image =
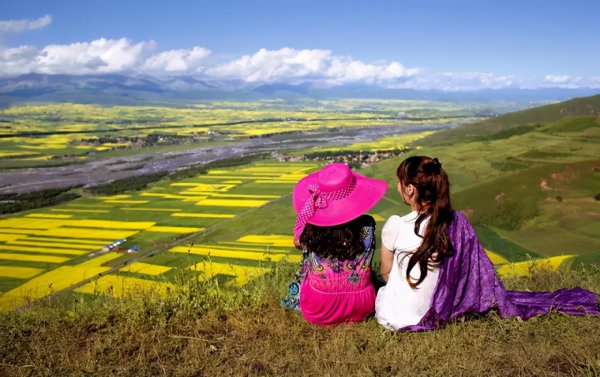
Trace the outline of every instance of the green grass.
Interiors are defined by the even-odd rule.
[[[1,278],[0,281],[0,294],[4,293],[2,292],[7,292],[19,286],[23,283],[23,279],[5,278]]]
[[[484,245],[490,250],[502,256],[511,262],[516,261],[528,260],[529,258],[538,257],[540,256],[532,251],[504,237],[496,230],[490,227],[483,225],[475,226],[476,233],[481,243]]]
[[[442,144],[449,145],[467,140],[492,139],[496,136],[502,139],[522,133],[522,126],[530,127],[528,131],[537,128],[537,125],[558,121],[564,118],[595,117],[600,113],[600,95],[578,98],[563,102],[510,113],[504,115],[433,134],[420,141],[425,145],[438,145]],[[578,125],[576,126],[567,126],[565,128],[584,129],[588,126]]]
[[[559,132],[580,132],[586,130],[590,128],[599,127],[600,125],[597,118],[591,117],[575,117],[571,118],[567,118],[553,123],[550,126],[546,127],[546,131]]]
[[[192,274],[178,276],[183,289],[174,291],[166,298],[148,294],[118,300],[105,296],[94,297],[82,294],[57,295],[26,310],[0,314],[0,374],[7,375],[165,375],[178,376],[201,375],[453,375],[471,376],[488,375],[597,375],[600,371],[600,350],[597,346],[600,330],[597,317],[569,317],[555,314],[533,318],[525,322],[514,319],[501,319],[495,314],[457,321],[440,330],[422,333],[396,333],[383,329],[372,317],[359,324],[327,328],[309,325],[299,314],[282,308],[278,303],[293,272],[293,266],[280,265],[275,271],[240,288],[224,288],[214,281],[196,286]],[[585,271],[535,274],[532,278],[504,280],[505,285],[510,289],[545,290],[579,286],[600,292],[600,269]]]

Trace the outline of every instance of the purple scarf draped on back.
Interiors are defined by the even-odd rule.
[[[548,313],[552,310],[571,315],[599,315],[600,310],[596,296],[593,292],[580,288],[558,290],[554,292],[541,292],[507,291],[497,277],[492,263],[479,242],[472,226],[463,214],[457,211],[448,232],[454,249],[454,256],[445,259],[440,267],[437,284],[432,298],[431,307],[417,325],[405,327],[401,330],[416,331],[432,330],[441,327],[450,320],[468,313],[483,314],[491,310],[496,310],[502,318],[511,317],[519,317],[524,320],[536,315]]]

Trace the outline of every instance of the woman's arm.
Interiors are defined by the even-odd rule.
[[[388,249],[382,245],[381,250],[380,274],[385,282],[387,283],[393,264],[394,252]]]

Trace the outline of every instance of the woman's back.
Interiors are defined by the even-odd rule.
[[[370,216],[364,215],[352,221],[349,227],[353,229],[360,243],[360,248],[342,258],[331,256],[344,254],[344,250],[338,250],[328,251],[321,249],[319,253],[314,251],[307,245],[303,266],[304,279],[300,291],[300,310],[307,321],[316,324],[323,325],[334,324],[342,322],[354,322],[362,320],[374,311],[375,290],[371,280],[371,262],[375,246],[375,220]],[[344,247],[343,240],[339,246]],[[350,246],[348,240],[345,248]]]
[[[420,225],[419,237],[414,231],[415,222],[419,216],[418,212],[414,211],[402,217],[394,215],[389,218],[382,229],[382,243],[385,248],[394,254],[392,267],[387,284],[378,291],[376,302],[376,317],[378,322],[389,329],[396,330],[403,327],[417,324],[429,308],[437,280],[438,274],[438,268],[431,268],[423,281],[416,290],[411,287],[406,278],[408,262],[411,255],[422,243],[422,236],[430,218],[425,219]],[[410,273],[412,280],[417,281],[420,276],[420,268],[413,268]]]

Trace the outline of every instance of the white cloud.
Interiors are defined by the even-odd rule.
[[[600,76],[593,76],[595,77],[591,77],[589,81],[589,87],[594,88],[600,89]]]
[[[571,80],[573,76],[565,75],[546,75],[544,79],[547,82],[560,84],[565,83]]]
[[[32,30],[42,28],[50,24],[53,18],[49,15],[46,15],[35,20],[6,20],[0,21],[0,32],[8,32],[17,33],[22,32],[28,30]]]
[[[0,49],[0,71],[2,75],[10,76],[30,73],[33,67],[35,57],[37,53],[37,49],[32,46],[23,45],[18,47],[5,49]]]
[[[579,76],[565,75],[547,75],[544,77],[544,81],[553,85],[551,86],[556,86],[564,88],[576,88],[581,86],[583,78]],[[589,84],[592,84],[594,80],[591,78]]]
[[[311,50],[297,50],[289,48],[283,48],[279,50],[271,50],[261,49],[253,55],[245,55],[238,59],[206,70],[208,76],[241,79],[248,82],[274,82],[279,81],[291,83],[306,80],[322,80],[330,84],[339,84],[347,82],[363,81],[376,83],[402,79],[416,75],[420,69],[407,69],[397,62],[386,64],[369,64],[344,56],[333,55],[331,51],[315,49]]]
[[[202,61],[211,54],[210,50],[196,46],[191,49],[185,49],[171,50],[160,53],[149,58],[145,61],[142,67],[143,71],[155,72],[178,73],[186,73],[188,74],[199,73],[203,71]]]
[[[54,74],[76,74],[109,73],[121,72],[133,69],[137,67],[145,51],[154,48],[155,43],[151,41],[134,44],[126,38],[115,40],[101,38],[88,43],[75,43],[67,45],[49,45],[42,49],[36,57],[35,71],[39,73]]]
[[[516,88],[530,89],[548,87],[577,88],[585,87],[600,88],[600,76],[588,77],[559,74],[550,74],[543,76],[518,77],[511,75],[499,75],[487,72],[429,72],[420,68],[408,68],[396,61],[367,63],[347,56],[335,55],[331,50],[282,48],[278,50],[261,49],[252,54],[218,64],[213,64],[212,51],[198,45],[188,49],[176,49],[151,53],[156,46],[154,41],[133,42],[127,38],[115,39],[101,38],[93,41],[67,44],[51,44],[40,49],[29,45],[4,48],[0,45],[0,76],[12,76],[29,73],[56,74],[70,74],[139,73],[154,76],[183,76],[188,75],[201,80],[197,82],[186,80],[172,81],[172,85],[184,88],[197,85],[203,87],[202,79],[233,79],[253,83],[271,83],[275,82],[295,84],[307,82],[329,86],[350,83],[368,83],[387,88],[400,88],[446,90],[465,90]],[[42,19],[30,21],[29,28],[38,27],[51,21]],[[7,21],[2,21],[5,29],[18,30],[15,26],[6,26]]]
[[[521,83],[518,79],[510,75],[496,75],[491,73],[477,72],[445,72],[441,73],[435,73],[423,74],[411,79],[400,85],[394,87],[399,87],[429,90],[429,89],[448,90],[476,90],[485,88],[492,89],[498,89],[512,87],[519,87]]]

